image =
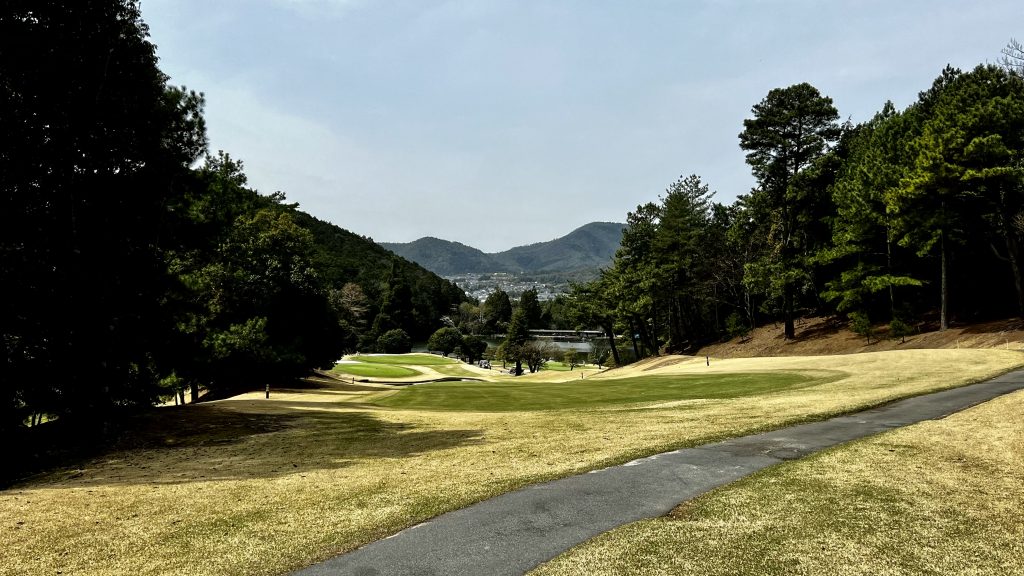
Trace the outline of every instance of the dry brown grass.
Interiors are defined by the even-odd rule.
[[[1024,351],[1024,320],[1019,318],[966,325],[955,325],[944,331],[937,330],[937,325],[922,324],[916,327],[913,335],[907,336],[905,342],[887,338],[888,327],[883,325],[876,326],[877,334],[868,345],[865,338],[854,333],[844,324],[832,318],[808,317],[796,320],[796,337],[792,340],[783,339],[781,324],[761,326],[745,337],[704,347],[696,354],[724,357],[759,357],[763,356],[844,354],[879,351],[915,349],[998,348]]]
[[[670,517],[634,523],[598,537],[532,572],[538,576],[624,574],[651,575],[688,574],[719,575],[825,574],[870,576],[905,574],[1007,575],[1024,573],[1024,524],[1019,516],[1024,504],[1024,428],[1019,417],[1024,411],[1024,393],[1017,392],[939,421],[929,421],[833,449],[800,461],[783,464],[679,507]]]
[[[644,371],[651,363],[587,378],[623,377],[640,370],[644,374],[783,370],[843,376],[818,385],[765,396],[601,410],[493,413],[399,411],[367,407],[366,402],[377,395],[397,393],[379,386],[330,383],[312,389],[274,392],[268,401],[257,393],[205,405],[160,409],[150,436],[138,438],[140,444],[0,492],[0,566],[5,574],[234,574],[278,574],[369,542],[441,513],[543,479],[564,476],[658,452],[824,416],[988,377],[1022,364],[1022,354],[1000,350],[911,351],[818,358],[781,358],[698,361],[686,360]]]

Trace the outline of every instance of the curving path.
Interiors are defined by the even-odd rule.
[[[301,576],[354,575],[518,575],[599,534],[626,523],[667,514],[680,503],[769,466],[817,452],[825,448],[925,420],[940,418],[1007,393],[1024,389],[1024,370],[1018,370],[985,382],[902,400],[874,409],[817,422],[661,454],[609,468],[523,488],[441,516],[364,547],[294,573]]]

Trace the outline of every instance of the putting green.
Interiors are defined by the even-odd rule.
[[[382,354],[378,355],[359,355],[351,356],[350,359],[365,363],[378,364],[431,366],[459,363],[454,359],[432,354],[398,354],[386,355]]]
[[[836,377],[819,374],[814,376],[791,372],[763,372],[708,375],[649,376],[618,379],[581,380],[557,383],[537,382],[444,382],[425,384],[403,389],[396,393],[377,399],[373,403],[384,407],[444,411],[472,411],[491,412],[572,409],[696,399],[717,399],[759,395],[805,387],[832,381]]]
[[[383,364],[347,363],[336,364],[332,372],[358,376],[386,378],[401,378],[420,375],[423,373],[413,369],[403,366],[398,366]]]

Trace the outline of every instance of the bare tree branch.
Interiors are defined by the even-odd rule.
[[[1017,73],[1024,74],[1024,45],[1012,38],[1011,38],[1007,45],[1001,51],[1004,56],[999,60],[1000,64],[1006,68]]]

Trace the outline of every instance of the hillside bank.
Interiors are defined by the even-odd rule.
[[[848,323],[825,317],[808,317],[796,320],[796,337],[792,340],[785,340],[781,323],[768,324],[752,331],[746,336],[702,347],[694,355],[727,358],[770,356],[799,356],[843,354],[908,349],[1001,348],[1024,351],[1024,320],[1017,318],[952,326],[944,331],[937,330],[937,325],[923,324],[904,341],[889,338],[886,326],[876,326],[875,334],[870,341],[850,330]]]

